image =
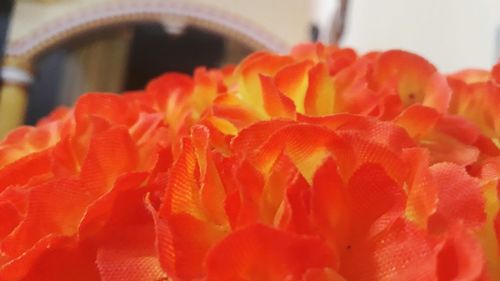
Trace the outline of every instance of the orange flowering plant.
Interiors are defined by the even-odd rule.
[[[237,66],[217,70],[197,69],[192,77],[171,72],[151,81],[144,91],[122,94],[95,93],[82,96],[73,108],[60,108],[33,127],[21,127],[11,132],[0,144],[0,280],[205,280],[209,281],[260,280],[332,280],[500,280],[500,63],[490,71],[468,70],[443,76],[433,65],[417,55],[397,50],[359,55],[351,49],[315,44],[297,45],[288,56],[259,52],[252,54]]]

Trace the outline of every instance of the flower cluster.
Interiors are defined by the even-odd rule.
[[[20,127],[9,134],[0,144],[0,280],[232,280],[302,280],[306,281],[377,280],[499,280],[500,268],[500,63],[490,71],[468,70],[449,75],[440,74],[433,65],[417,55],[397,50],[359,55],[351,49],[309,43],[295,47],[289,56],[260,52],[252,54],[237,66],[217,70],[197,69],[192,77],[171,72],[151,81],[144,91],[121,94],[95,93],[82,96],[73,108],[60,108],[33,127]]]

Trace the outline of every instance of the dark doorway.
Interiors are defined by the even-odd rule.
[[[46,115],[56,107],[62,105],[72,105],[79,95],[89,91],[109,91],[118,92],[142,89],[151,79],[169,71],[175,71],[192,74],[196,66],[219,67],[228,63],[236,63],[253,50],[241,43],[218,34],[201,29],[187,27],[180,35],[174,35],[167,33],[161,24],[140,24],[133,26],[123,26],[105,29],[75,38],[65,44],[53,49],[39,57],[35,64],[36,73],[35,80],[29,91],[30,95],[26,123],[34,124],[42,117]],[[110,38],[121,31],[125,31],[130,35],[124,44],[115,44],[113,52],[121,52],[127,48],[126,62],[123,67],[123,76],[119,86],[109,87],[105,85],[87,88],[81,92],[82,84],[86,85],[95,78],[96,74],[89,70],[88,64],[97,64],[106,79],[107,75],[113,76],[113,73],[107,72],[107,64],[109,57],[102,55],[98,57],[92,57],[83,62],[75,58],[75,54],[84,46]]]
[[[147,24],[135,27],[134,34],[132,40],[128,68],[128,72],[126,76],[125,90],[131,90],[142,89],[148,81],[162,73],[169,71],[176,71],[191,74],[197,66],[215,67],[220,66],[225,51],[224,38],[216,34],[193,28],[187,28],[181,35],[172,35],[165,32],[163,26],[156,24]]]

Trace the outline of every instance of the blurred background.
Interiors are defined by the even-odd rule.
[[[399,48],[418,53],[433,62],[442,72],[451,72],[464,68],[489,68],[498,60],[500,52],[500,0],[251,0],[20,0],[16,1],[0,0],[0,54],[4,54],[1,75],[3,83],[0,94],[0,137],[8,130],[23,123],[32,124],[59,105],[70,105],[83,93],[92,91],[107,92],[119,92],[140,89],[151,79],[167,71],[178,71],[190,74],[196,66],[216,67],[238,62],[252,51],[264,49],[285,54],[296,43],[307,41],[319,41],[352,47],[361,52]]]

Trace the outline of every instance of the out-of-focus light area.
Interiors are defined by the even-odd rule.
[[[418,53],[431,61],[443,72],[451,72],[466,68],[483,68],[488,69],[498,60],[500,53],[500,0],[385,0],[350,0],[348,6],[346,29],[342,41],[342,45],[350,46],[361,52],[398,48]],[[320,0],[315,10],[318,20],[324,28],[331,23],[332,7],[338,5],[339,1]],[[326,40],[327,36],[323,33],[321,39]]]
[[[468,67],[483,68],[490,68],[498,55],[500,28],[500,0],[442,0],[438,1],[432,0],[407,1],[389,0],[370,1],[366,0],[353,0],[350,12],[350,19],[344,43],[362,50],[396,48],[401,48],[419,53],[435,63],[443,71],[449,72]]]

